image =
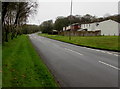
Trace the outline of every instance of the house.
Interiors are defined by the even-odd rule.
[[[75,23],[66,27],[63,27],[63,31],[60,32],[61,35],[67,36],[71,35],[72,36],[100,36],[101,35],[101,31],[100,30],[94,31],[88,31],[87,28],[88,30],[87,26],[86,25],[84,26],[85,28],[82,29],[80,24],[79,23]],[[85,26],[86,26],[86,27],[85,27]]]
[[[120,35],[120,28],[117,26],[120,26],[120,23],[117,22],[112,20],[104,20],[106,21],[92,23],[86,24],[81,24],[81,28],[83,29],[87,29],[89,31],[94,31],[101,30],[101,35],[118,35],[116,36]]]
[[[73,31],[76,31],[81,28],[80,24],[79,23],[75,23],[66,27],[63,27],[63,31],[71,31],[69,30]]]

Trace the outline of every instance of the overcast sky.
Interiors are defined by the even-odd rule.
[[[28,21],[30,21],[27,23],[31,24],[35,24],[38,25],[44,21],[49,20],[53,19],[52,20],[54,21],[58,16],[66,16],[70,15],[70,2],[71,0],[45,0],[43,1],[44,0],[39,0],[38,5],[37,14],[33,15],[35,16],[30,16]],[[72,0],[73,1],[73,15],[82,15],[89,14],[99,17],[105,16],[107,14],[113,15],[118,13],[118,0],[95,0],[97,1],[93,0]]]

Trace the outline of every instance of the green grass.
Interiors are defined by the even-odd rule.
[[[59,40],[61,41],[70,43],[78,45],[86,46],[96,48],[104,49],[117,51],[120,50],[119,46],[117,45],[120,45],[120,43],[118,41],[118,36],[95,36],[87,37],[73,36],[72,36],[70,41],[68,36],[53,35],[43,34],[38,34],[41,36],[47,37],[52,39]]]
[[[3,87],[58,87],[58,85],[55,81],[53,77],[41,59],[38,55],[34,48],[33,47],[27,36],[23,35],[22,35],[9,42],[4,44],[3,49],[3,57],[2,55],[3,61]]]

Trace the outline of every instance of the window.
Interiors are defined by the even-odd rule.
[[[100,24],[96,23],[96,27],[97,26]]]

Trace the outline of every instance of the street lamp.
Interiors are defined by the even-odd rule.
[[[71,0],[71,4],[70,13],[70,27],[69,36],[69,40],[71,40],[71,36],[72,24],[72,0]]]

